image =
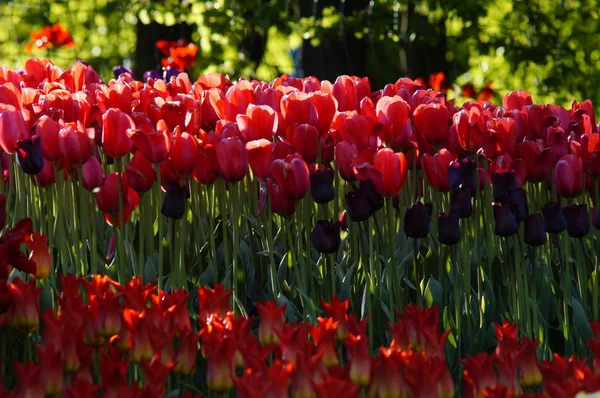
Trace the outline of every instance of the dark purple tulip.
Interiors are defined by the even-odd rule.
[[[511,210],[509,206],[502,206],[497,203],[492,203],[495,225],[495,234],[502,237],[508,237],[514,235],[518,232],[519,228],[516,216]]]
[[[346,210],[348,215],[353,222],[359,222],[367,220],[373,213],[373,208],[366,193],[359,189],[357,190],[351,190],[345,194],[346,204]]]
[[[544,218],[546,232],[554,234],[558,234],[566,229],[566,221],[563,213],[559,203],[555,202],[547,203],[542,209],[542,213]]]
[[[425,238],[429,233],[432,211],[432,204],[430,203],[424,204],[420,202],[415,202],[411,207],[406,209],[404,220],[404,231],[407,236],[413,238]]]
[[[472,204],[473,188],[462,188],[451,192],[450,213],[456,213],[461,218],[469,218],[472,213]]]
[[[145,81],[148,81],[150,79],[157,80],[162,78],[162,76],[160,72],[156,70],[151,70],[144,72],[144,73],[143,77]]]
[[[165,81],[168,82],[170,81],[171,77],[176,77],[182,72],[176,68],[168,66],[163,68],[163,76],[162,76]]]
[[[365,181],[360,181],[359,189],[365,193],[372,207],[372,214],[378,211],[384,207],[384,198],[380,195],[376,189],[374,183],[370,180]]]
[[[438,222],[439,242],[445,245],[454,245],[459,242],[461,233],[459,223],[459,218],[458,214],[454,213],[447,214],[442,212],[439,216]]]
[[[504,201],[504,197],[510,192],[516,189],[516,184],[515,173],[511,171],[505,171],[503,172],[494,172],[492,176],[493,194],[494,201],[502,203]]]
[[[188,189],[187,185],[182,187],[178,182],[171,182],[167,184],[166,191],[161,210],[161,213],[165,216],[174,219],[182,219],[186,211],[186,196]]]
[[[316,203],[324,204],[332,201],[335,197],[335,189],[333,184],[334,174],[332,169],[329,168],[323,171],[319,170],[310,173],[311,196]]]
[[[568,235],[573,238],[581,238],[588,234],[590,230],[590,218],[587,204],[583,204],[581,205],[575,205],[564,207],[563,211],[566,221],[566,227]]]
[[[334,223],[326,220],[318,220],[310,237],[310,241],[317,251],[321,253],[328,254],[335,253],[339,248],[341,242],[340,235],[340,229],[341,223],[338,221]]]
[[[25,174],[36,175],[40,173],[44,166],[44,161],[42,153],[41,140],[41,136],[34,136],[18,142],[18,147],[16,151],[16,159],[19,166]]]
[[[524,239],[525,243],[531,246],[540,246],[546,243],[547,239],[545,226],[544,219],[541,213],[529,214],[525,219],[524,226]]]
[[[131,69],[127,67],[120,65],[116,65],[118,66],[113,67],[114,78],[117,79],[118,79],[121,74],[126,73],[130,74],[132,78],[136,79],[135,78],[134,75]]]
[[[505,197],[503,204],[510,207],[511,210],[515,215],[518,223],[524,220],[528,213],[527,199],[524,189],[520,188],[508,193]]]
[[[471,188],[475,186],[475,172],[476,170],[474,161],[469,158],[453,161],[450,165],[448,173],[449,173],[449,180],[450,190],[453,191],[459,188]]]

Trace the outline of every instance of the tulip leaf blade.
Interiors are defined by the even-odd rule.
[[[441,284],[434,278],[430,277],[425,288],[425,302],[427,307],[431,307],[435,305],[441,305],[442,301],[443,292],[443,288]]]

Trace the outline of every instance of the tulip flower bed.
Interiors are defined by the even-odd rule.
[[[313,396],[338,391],[375,396],[450,396],[456,391],[468,396],[511,396],[523,392],[563,396],[600,389],[594,368],[583,358],[596,358],[599,314],[600,215],[595,212],[599,200],[600,138],[591,101],[574,102],[569,110],[556,105],[535,105],[525,90],[506,94],[502,106],[472,101],[459,106],[441,94],[405,77],[374,92],[366,78],[343,76],[332,82],[282,76],[269,83],[206,74],[193,81],[169,66],[161,77],[151,74],[141,83],[123,68],[105,85],[91,67],[80,61],[66,70],[47,62],[31,58],[19,72],[0,67],[0,225],[5,231],[0,240],[0,329],[4,382],[18,397],[27,386],[73,396],[85,388],[120,396],[122,387],[134,394],[162,396],[166,392],[214,393],[235,388],[240,395],[287,394],[289,385],[296,396]],[[200,305],[192,300],[199,287]],[[219,295],[218,304],[205,297]]]

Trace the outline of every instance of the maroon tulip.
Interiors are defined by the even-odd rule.
[[[568,198],[575,198],[583,191],[583,164],[581,158],[575,155],[564,155],[558,162],[555,167],[554,176],[554,185],[557,192],[561,197]]]
[[[240,139],[234,138],[228,138],[221,141],[218,145],[216,150],[221,174],[226,181],[233,182],[241,181],[245,176],[248,170],[248,162],[247,158],[246,147]]]
[[[525,161],[527,170],[527,181],[534,182],[542,182],[549,178],[553,163],[553,158],[552,151],[549,147],[545,149],[540,143],[533,141],[525,141],[518,145],[516,150],[517,154],[515,157],[521,158]]]
[[[100,189],[96,194],[96,199],[98,207],[103,213],[112,214],[117,214],[119,211],[119,174],[113,172],[106,176]],[[128,203],[128,197],[129,185],[128,185],[125,173],[121,173],[121,183],[122,185],[121,190],[123,207]]]
[[[131,131],[135,129],[135,125],[130,116],[118,109],[110,108],[103,116],[102,146],[108,155],[115,158],[120,158],[129,153],[133,145],[131,138],[130,140]]]
[[[55,183],[55,176],[54,167],[52,163],[45,160],[43,168],[40,173],[35,176],[31,176],[31,179],[34,183],[42,188],[47,188],[51,186]]]
[[[360,151],[364,150],[368,147],[371,134],[371,126],[367,117],[360,115],[354,115],[344,119],[343,128],[350,142]]]
[[[92,156],[92,152],[95,134],[94,129],[85,129],[81,122],[74,123],[67,123],[65,127],[60,130],[59,135],[59,144],[62,155],[71,163],[77,165],[82,165]]]
[[[356,147],[347,141],[342,141],[336,145],[335,150],[335,158],[337,167],[341,177],[347,181],[355,181],[356,177],[354,173],[354,166],[358,159],[359,153]]]
[[[429,183],[437,192],[448,192],[450,187],[449,184],[449,171],[450,165],[457,157],[446,149],[442,149],[433,156],[424,153],[421,162],[422,168]]]
[[[85,163],[84,163],[81,169],[82,179],[82,184],[85,189],[92,192],[97,193],[102,185],[104,180],[104,172],[101,164],[96,157],[92,157]]]
[[[290,198],[283,187],[273,182],[269,179],[267,182],[271,206],[273,212],[281,216],[289,216],[295,213],[295,204],[294,200]]]
[[[126,167],[126,173],[128,182],[133,190],[139,193],[143,193],[149,191],[153,186],[156,179],[156,171],[152,163],[149,162],[140,151],[137,151],[132,158],[130,162]]]

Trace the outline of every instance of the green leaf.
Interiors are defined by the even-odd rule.
[[[350,297],[350,290],[352,279],[353,272],[357,264],[358,263],[354,263],[348,270],[342,280],[340,295],[340,300],[345,300]]]
[[[145,283],[149,283],[156,282],[157,280],[157,272],[153,262],[151,258],[147,259],[146,263],[144,267],[144,281]]]
[[[435,305],[439,306],[442,304],[443,288],[441,284],[436,280],[432,277],[430,277],[425,288],[425,292],[424,297],[426,306],[431,307]]]
[[[573,322],[576,330],[580,332],[582,336],[586,340],[594,336],[588,320],[585,314],[585,312],[581,304],[573,297],[570,298],[569,304],[573,310]]]

